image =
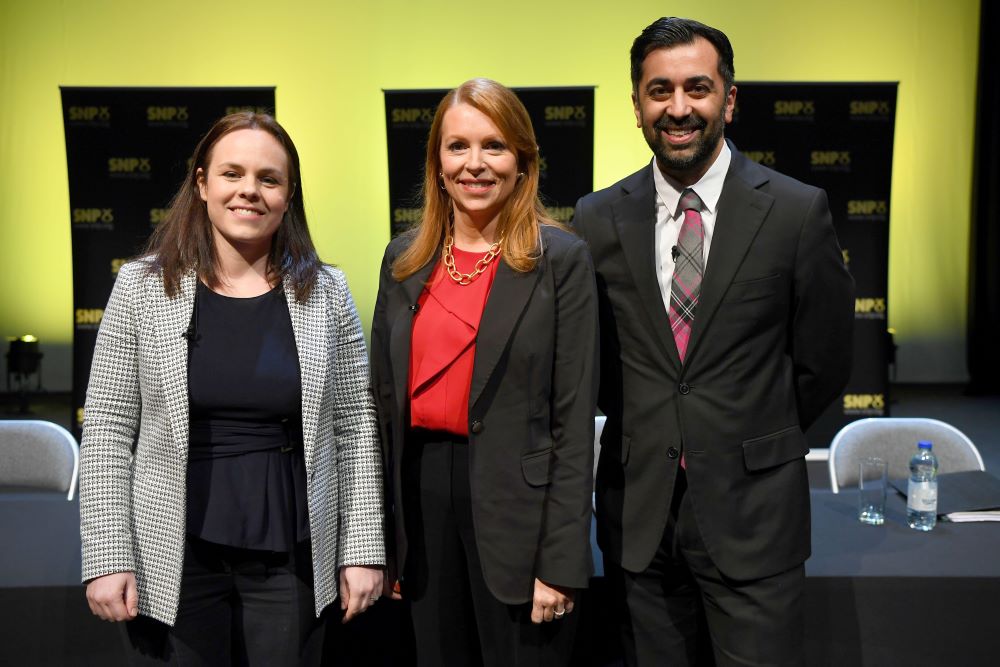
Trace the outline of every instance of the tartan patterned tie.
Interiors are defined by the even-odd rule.
[[[703,252],[704,232],[700,211],[703,203],[692,189],[687,189],[682,192],[680,200],[680,209],[684,211],[684,219],[679,234],[676,246],[677,250],[671,288],[669,318],[679,357],[683,364],[699,299],[704,267]]]

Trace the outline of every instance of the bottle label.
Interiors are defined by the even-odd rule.
[[[923,512],[936,512],[937,506],[937,480],[931,481],[916,482],[911,479],[908,484],[907,503],[908,510]]]

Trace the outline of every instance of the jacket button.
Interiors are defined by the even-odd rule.
[[[419,304],[412,304],[408,307],[411,311],[416,312],[419,310]]]
[[[668,448],[667,453],[668,457],[672,459],[676,459],[679,455],[679,450],[672,446]]]
[[[474,420],[471,425],[470,429],[472,433],[477,434],[481,433],[483,430],[483,426],[482,422],[478,420]]]
[[[681,383],[679,386],[679,391],[682,395],[686,395],[690,393],[690,387],[689,385],[685,383]]]

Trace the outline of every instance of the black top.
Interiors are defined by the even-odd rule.
[[[293,330],[281,284],[259,297],[237,298],[220,295],[198,282],[189,338],[188,381],[190,416],[187,510],[187,533],[207,541],[249,549],[288,551],[309,536],[306,483],[301,430],[301,378]]]

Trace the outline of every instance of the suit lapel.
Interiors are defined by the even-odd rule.
[[[436,256],[415,273],[401,282],[398,286],[402,292],[403,303],[396,305],[394,312],[387,313],[392,320],[389,324],[390,337],[389,344],[395,390],[397,414],[402,415],[408,414],[406,407],[409,402],[409,375],[412,326],[415,309],[411,307],[416,304],[426,284],[432,270],[438,261]]]
[[[170,425],[174,442],[181,460],[187,460],[189,433],[189,409],[187,379],[188,357],[188,341],[185,334],[191,321],[196,285],[196,277],[193,270],[181,278],[179,292],[174,298],[168,298],[162,286],[162,278],[158,279],[158,288],[153,290],[155,336],[159,353],[159,372]]]
[[[698,346],[758,231],[773,203],[773,197],[756,189],[768,180],[766,174],[753,163],[746,159],[732,147],[732,162],[718,204],[714,233],[686,357],[689,362],[697,352]]]
[[[630,183],[635,183],[634,189],[613,205],[614,220],[622,249],[634,281],[637,293],[648,318],[647,323],[654,339],[663,353],[677,369],[680,365],[677,349],[672,336],[668,313],[664,308],[662,296],[656,274],[655,249],[655,231],[656,197],[651,168],[647,167]]]
[[[329,340],[333,326],[327,322],[325,304],[329,295],[321,276],[309,298],[304,303],[296,302],[294,287],[287,278],[282,285],[289,313],[298,355],[302,396],[301,402],[303,442],[306,469],[311,471],[320,410],[327,373],[328,351],[336,345],[336,341]]]
[[[544,263],[546,259],[544,255],[532,271],[526,273],[516,272],[500,259],[481,319],[476,343],[474,367],[471,383],[469,402],[470,407],[474,405],[482,393],[502,354],[507,345],[508,340],[540,278],[544,271]]]

